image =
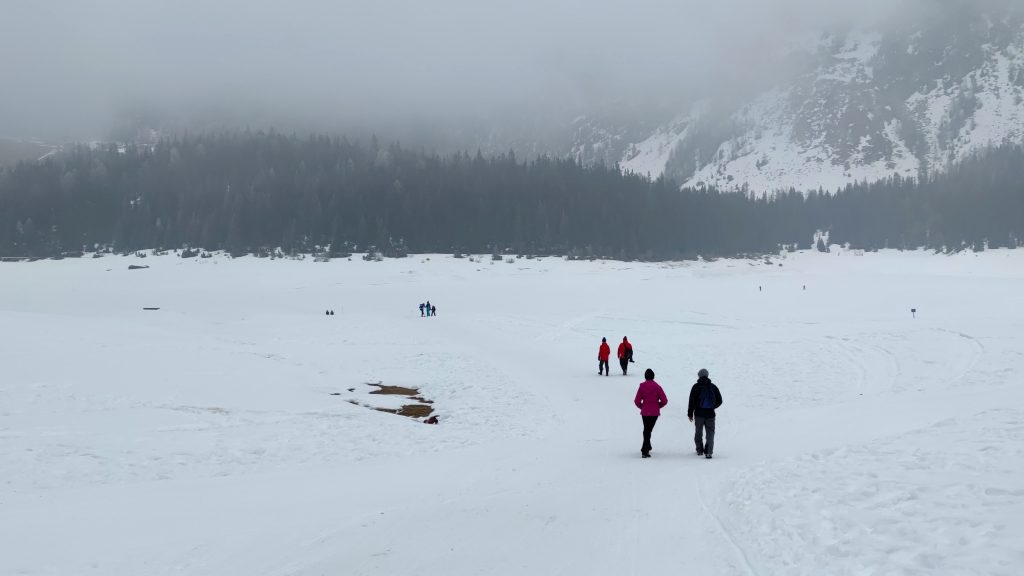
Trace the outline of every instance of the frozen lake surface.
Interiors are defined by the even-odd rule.
[[[0,265],[0,575],[62,575],[577,574],[853,575],[858,574],[1021,574],[1024,562],[1024,250],[973,254],[802,252],[770,259],[682,263],[567,262],[554,258],[497,263],[428,255],[381,262],[200,259],[113,257]],[[695,456],[685,400],[699,368],[707,368],[723,393],[714,461]],[[653,433],[654,458],[640,460],[641,420],[631,400],[648,366],[670,399]],[[371,408],[401,408],[406,397],[371,394],[371,383],[414,388],[441,422],[436,426]],[[598,376],[596,355],[602,335],[613,345],[628,335],[637,353],[629,375]],[[439,316],[421,319],[417,305],[429,298]]]

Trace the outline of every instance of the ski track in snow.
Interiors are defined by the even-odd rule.
[[[436,256],[376,263],[149,259],[150,270],[127,272],[128,257],[0,265],[0,320],[6,328],[0,348],[0,487],[0,574],[409,574],[440,570],[454,574],[640,574],[665,571],[718,574],[1014,574],[1023,563],[1024,412],[1017,387],[1024,362],[1024,314],[1010,304],[1024,282],[1024,253],[1000,251],[952,256],[886,252],[855,258],[841,252],[787,254],[785,269],[742,261],[653,264],[538,260],[512,267]],[[724,391],[714,461],[695,457],[685,404],[693,373],[706,366]],[[369,381],[415,387],[432,402],[442,424],[434,426],[348,404],[346,398],[366,399]],[[631,403],[640,371],[653,367],[670,400],[653,434],[654,459],[639,459],[640,421]],[[602,335],[614,349],[625,334],[637,349],[629,375],[596,376],[596,352]],[[439,308],[438,318],[421,319],[415,306],[428,296]],[[401,398],[372,397],[375,406],[401,406]]]
[[[704,513],[712,519],[716,528],[725,540],[727,540],[739,559],[741,560],[746,572],[749,576],[759,576],[757,572],[749,560],[747,554],[737,542],[731,531],[725,527],[718,515],[711,511],[706,502],[700,482],[697,482],[697,490],[701,507]]]

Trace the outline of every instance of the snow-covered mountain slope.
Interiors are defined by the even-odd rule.
[[[941,169],[985,148],[1006,143],[1024,143],[1024,34],[1005,50],[989,44],[979,47],[985,55],[984,64],[964,77],[960,82],[947,86],[940,85],[927,92],[917,92],[906,101],[924,140],[926,153],[922,159],[933,169]]]
[[[785,188],[838,188],[851,181],[878,179],[893,171],[905,176],[916,176],[920,167],[917,159],[899,137],[899,123],[892,110],[879,100],[872,61],[878,54],[881,38],[875,35],[851,35],[838,47],[829,51],[828,63],[795,85],[768,91],[732,115],[732,121],[739,129],[738,135],[721,143],[713,155],[705,161],[676,158],[674,168],[687,186],[711,185],[727,189],[745,186],[757,191]]]
[[[913,177],[946,169],[951,165],[993,146],[1024,143],[1024,32],[1020,18],[1004,14],[997,18],[966,8],[883,33],[859,31],[831,34],[790,56],[805,62],[801,72],[731,110],[707,106],[656,128],[637,141],[624,144],[619,164],[624,170],[656,177],[665,174],[690,187],[711,186],[729,190],[748,189],[757,193],[788,188],[833,190],[857,181],[874,181],[894,175]]]
[[[685,141],[690,132],[690,127],[695,117],[700,113],[698,108],[693,114],[679,117],[670,124],[659,128],[643,141],[637,143],[629,144],[619,164],[622,170],[634,173],[656,177],[663,173],[668,159],[679,143]]]
[[[610,106],[609,110],[599,114],[581,114],[573,120],[570,127],[568,156],[582,163],[613,165],[620,162],[626,168],[641,173],[665,164],[660,159],[671,151],[688,124],[692,113],[676,115],[677,103],[650,102],[643,105],[620,103]]]

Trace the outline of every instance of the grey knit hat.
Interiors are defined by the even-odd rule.
[[[706,378],[710,375],[709,374],[707,370],[703,368],[699,370],[698,375],[699,378]]]

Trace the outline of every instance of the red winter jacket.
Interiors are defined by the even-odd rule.
[[[632,354],[632,347],[628,340],[619,344],[617,352],[617,357],[621,359],[622,358],[629,358]]]
[[[610,346],[604,341],[599,348],[599,361],[607,361],[610,356]]]

